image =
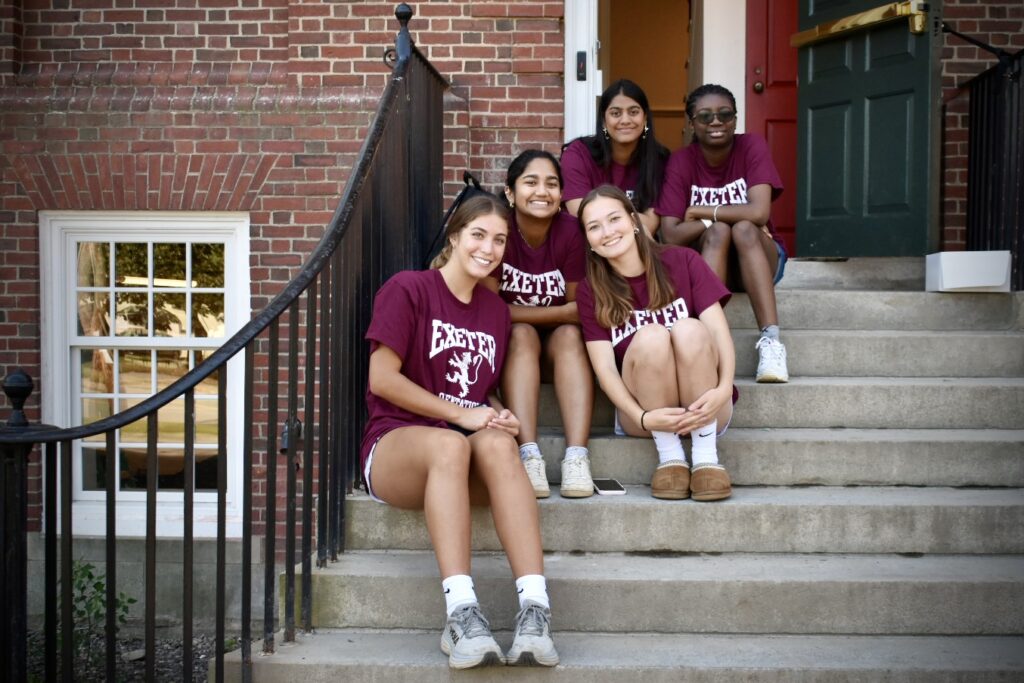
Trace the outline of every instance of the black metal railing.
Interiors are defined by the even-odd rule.
[[[943,30],[996,55],[998,63],[968,82],[969,100],[966,244],[968,250],[1010,250],[1012,259],[1010,287],[1014,290],[1024,290],[1024,193],[1021,189],[1024,185],[1024,85],[1021,74],[1024,69],[1024,50],[1012,56],[1004,50],[990,46],[944,25]]]
[[[157,455],[158,409],[184,396],[185,420],[182,616],[183,680],[192,679],[195,386],[216,373],[220,432],[217,467],[216,596],[216,680],[224,680],[224,645],[227,619],[226,574],[227,404],[234,400],[243,402],[242,505],[240,636],[243,680],[251,680],[252,605],[253,491],[254,456],[262,449],[266,465],[266,503],[263,511],[263,651],[275,650],[278,498],[278,463],[283,458],[285,496],[284,607],[280,618],[284,642],[295,639],[296,558],[302,562],[300,628],[312,630],[313,518],[316,514],[316,565],[323,566],[344,549],[344,498],[359,481],[358,448],[364,419],[364,396],[368,349],[362,338],[370,317],[373,294],[392,273],[422,262],[441,213],[443,94],[448,84],[415,47],[408,30],[412,9],[403,2],[396,11],[401,28],[387,58],[393,70],[343,196],[325,234],[298,275],[253,320],[184,377],[131,409],[84,426],[63,429],[27,423],[22,408],[33,387],[30,377],[18,371],[7,377],[4,387],[15,407],[6,426],[0,428],[0,489],[4,497],[3,550],[3,680],[21,681],[26,679],[26,477],[28,457],[37,443],[43,445],[45,582],[43,626],[45,680],[73,680],[72,631],[73,490],[71,474],[76,441],[105,433],[109,455],[114,453],[115,430],[145,418],[148,436],[147,457],[144,623],[146,680],[155,680]],[[106,576],[105,677],[116,680],[117,584],[116,467],[106,467]],[[244,352],[244,385],[228,385],[226,365],[238,352]],[[302,497],[297,496],[298,475],[302,476]],[[287,387],[285,397],[279,396],[279,383]],[[287,325],[282,345],[281,324]]]

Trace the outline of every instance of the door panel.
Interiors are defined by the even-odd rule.
[[[784,192],[772,205],[772,220],[790,255],[795,253],[797,158],[797,75],[798,71],[797,50],[789,45],[789,36],[797,30],[797,8],[794,0],[747,0],[746,111],[744,115],[745,130],[759,134],[765,138],[784,185]]]
[[[927,33],[911,34],[908,18],[903,17],[799,49],[799,70],[802,75],[799,102],[797,241],[802,256],[899,256],[922,255],[937,248],[939,235],[937,221],[938,99],[936,30],[930,21]],[[800,30],[879,6],[878,0],[800,0]],[[939,2],[930,2],[932,17],[939,17]]]

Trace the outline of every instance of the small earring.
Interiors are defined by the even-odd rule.
[[[641,139],[646,139],[647,134],[649,130],[649,125],[645,123],[645,126],[643,132],[641,136]]]
[[[606,127],[605,127],[603,128],[602,129],[603,133],[606,140],[610,138],[609,134]]]
[[[634,229],[634,233],[637,234],[639,234],[640,231],[638,227],[635,227]]]

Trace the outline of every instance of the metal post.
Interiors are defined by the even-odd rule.
[[[6,646],[5,664],[0,672],[3,681],[19,682],[27,679],[26,641],[27,637],[27,458],[33,447],[32,443],[11,443],[0,445],[0,488],[3,523],[0,527],[0,546],[3,550],[3,561],[0,565],[0,584],[3,596],[2,638]],[[7,375],[3,382],[3,389],[13,407],[4,432],[20,431],[29,425],[22,408],[35,385],[29,376],[20,369]]]

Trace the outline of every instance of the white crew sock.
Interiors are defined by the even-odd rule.
[[[546,587],[546,578],[542,575],[524,575],[515,580],[520,608],[524,606],[526,599],[540,604],[544,607],[550,609],[550,604]]]
[[[717,443],[717,419],[698,429],[693,430],[690,434],[692,442],[692,459],[694,467],[700,464],[718,464]]]
[[[478,602],[471,577],[467,575],[453,575],[444,579],[442,582],[446,604],[446,610],[449,617],[456,609]]]
[[[519,448],[520,459],[524,461],[531,457],[543,458],[538,445],[536,442],[528,442],[521,445]]]
[[[680,437],[676,434],[671,432],[651,431],[651,435],[655,442],[660,464],[670,461],[677,460],[681,460],[685,462],[686,456],[684,448]]]
[[[587,447],[579,446],[568,446],[565,451],[564,460],[566,461],[577,458],[584,458],[589,457],[589,451]]]

